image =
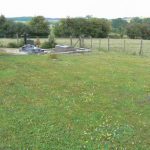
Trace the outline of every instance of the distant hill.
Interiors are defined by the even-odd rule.
[[[31,21],[33,17],[27,16],[28,17],[24,16],[22,17],[16,17],[6,18],[12,20],[16,22],[24,22],[25,23]],[[46,18],[47,21],[51,23],[55,23],[61,20],[63,18]],[[130,22],[130,20],[131,20],[136,17],[124,17],[121,19],[128,21],[126,22]],[[141,18],[143,17],[138,17]],[[112,20],[111,18],[110,20]],[[84,17],[83,16],[83,18],[84,18]]]
[[[130,23],[130,22],[134,17],[123,17],[125,18],[121,18],[129,23]]]
[[[12,20],[16,22],[27,22],[31,21],[32,17],[11,17],[13,18],[9,18],[7,19]]]
[[[13,18],[9,18],[7,19],[12,20],[16,22],[27,22],[31,21],[33,17],[11,17]],[[47,21],[50,22],[54,23],[59,21],[61,18],[46,18]]]

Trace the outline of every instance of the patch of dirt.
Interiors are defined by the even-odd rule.
[[[20,52],[19,49],[13,48],[0,48],[0,52],[5,52],[10,54],[19,55],[24,55],[28,53],[22,52]]]
[[[138,104],[141,105],[150,104],[150,95],[147,96],[143,98],[145,99],[143,99],[138,101]]]

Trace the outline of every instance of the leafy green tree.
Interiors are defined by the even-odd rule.
[[[28,33],[29,34],[31,30],[29,25],[27,24],[22,23],[18,22],[15,24],[16,29],[14,30],[16,30],[15,33],[19,35],[17,36],[21,36],[25,33]]]
[[[64,37],[64,33],[62,29],[62,23],[61,25],[62,20],[61,22],[55,24],[54,31],[55,35],[58,37]]]
[[[31,30],[30,34],[34,36],[48,36],[49,32],[49,24],[47,20],[46,22],[46,19],[42,16],[35,16],[37,17],[33,17],[32,19],[29,23]]]
[[[148,23],[143,23],[141,26],[141,37],[144,39],[150,39],[150,24]]]
[[[135,18],[133,22],[132,20],[131,22],[127,27],[127,35],[131,38],[137,38],[150,39],[150,18],[141,19],[137,18]]]
[[[16,27],[14,22],[9,20],[7,20],[4,25],[3,27],[4,33],[5,36],[8,37],[13,37],[15,35]]]
[[[143,23],[150,23],[150,18],[144,18],[143,21]]]
[[[135,24],[140,23],[140,25],[143,21],[144,20],[138,17],[133,17],[135,18],[131,19],[130,23]]]
[[[70,28],[69,26],[71,34],[71,35],[77,37],[82,36],[86,36],[86,27],[84,28],[83,26],[87,26],[87,21],[83,18],[74,18],[70,19],[73,20],[71,22],[73,23],[69,24]]]
[[[46,49],[53,48],[54,48],[56,44],[54,30],[53,32],[53,28],[51,28],[50,33],[48,37],[48,41],[46,41],[43,43],[42,43],[41,47]]]
[[[54,31],[56,36],[61,37],[67,37],[72,36],[76,37],[83,36],[89,37],[87,36],[98,37],[106,37],[110,31],[111,27],[110,23],[109,21],[105,19],[91,18],[69,18],[69,17],[65,19],[62,19],[59,23],[55,25],[55,29]]]
[[[0,37],[11,37],[16,36],[17,33],[19,37],[20,36],[26,32],[27,33],[29,33],[30,32],[29,27],[28,25],[23,23],[18,23],[17,21],[17,23],[12,20],[4,18],[6,17],[2,15],[0,17]]]
[[[128,37],[133,39],[140,38],[141,38],[141,24],[137,23],[131,23],[127,26],[126,30],[127,28],[127,35],[130,36]]]
[[[112,22],[112,31],[116,33],[120,34],[121,37],[123,37],[123,35],[124,35],[126,31],[126,27],[128,23],[127,21],[122,19],[123,18],[116,18],[118,19],[113,19]]]
[[[0,18],[0,35],[1,37],[6,35],[5,34],[4,28],[5,24],[7,21],[7,20],[4,15],[1,15]]]
[[[0,36],[3,37],[13,37],[14,36],[16,27],[14,22],[10,20],[6,19],[4,15],[1,15],[0,18]]]

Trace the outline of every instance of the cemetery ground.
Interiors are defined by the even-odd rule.
[[[55,55],[55,59],[52,55],[40,55],[18,56],[10,55],[3,53],[0,54],[0,149],[31,149],[36,150],[45,149],[59,149],[71,150],[84,149],[89,150],[106,149],[148,150],[150,143],[149,137],[150,137],[150,78],[150,61],[149,57],[141,56],[128,55],[124,53],[109,52],[95,52],[88,54]]]
[[[134,55],[139,55],[140,49],[142,50],[144,56],[150,56],[150,40],[142,40],[142,46],[141,43],[141,39],[109,39],[109,51],[123,52]],[[89,38],[85,38],[84,40],[84,44],[85,48],[91,48],[91,45],[92,47],[92,49],[102,51],[108,51],[108,40],[107,38],[103,39],[93,38],[92,40],[92,46],[91,44],[91,39]],[[17,43],[17,39],[13,38],[15,39],[4,38],[0,38],[0,48],[3,44],[4,47],[7,47],[8,43],[13,42],[13,43]],[[70,45],[71,41],[70,42],[70,38],[56,38],[56,43],[64,45]],[[78,47],[79,47],[79,45],[78,38],[72,38],[72,45]],[[41,45],[43,45],[41,44],[49,39],[46,38],[40,38]],[[36,38],[28,38],[35,41],[36,41]],[[21,37],[18,41],[22,40]]]

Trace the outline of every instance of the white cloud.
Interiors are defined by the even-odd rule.
[[[149,0],[41,0],[23,0],[25,1],[19,0],[0,0],[0,13],[3,14],[8,17],[17,16],[31,16],[42,15],[46,17],[64,17],[69,16],[73,17],[80,16],[92,15],[96,17],[112,18],[121,17],[136,16],[140,16],[149,17],[149,4],[150,4]]]

